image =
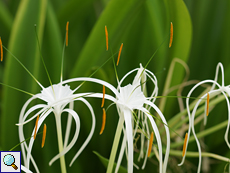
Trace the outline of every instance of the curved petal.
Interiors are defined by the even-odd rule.
[[[77,113],[71,109],[64,109],[63,112],[66,112],[72,115],[76,123],[76,128],[74,136],[72,140],[69,145],[65,148],[64,147],[63,151],[58,154],[52,159],[51,160],[49,163],[49,165],[52,165],[54,161],[55,161],[65,154],[72,148],[76,141],[78,137],[80,129],[80,121],[79,117]]]
[[[123,157],[126,145],[127,137],[126,138],[126,133],[124,133],[124,134],[121,146],[120,151],[116,165],[115,173],[119,172],[118,171]]]
[[[193,134],[196,141],[199,153],[199,157],[198,170],[196,171],[200,172],[201,166],[201,149],[200,144],[195,132],[194,122],[195,116],[196,111],[201,101],[201,100],[205,98],[207,94],[206,94],[200,98],[196,104],[193,110],[191,119],[192,129]],[[229,148],[230,148],[230,145],[228,140],[229,126],[230,121],[230,117],[228,117],[228,122],[227,129],[225,133],[225,140]],[[228,116],[230,115],[229,112],[230,114],[229,110],[230,112],[229,107],[229,101],[225,93],[223,92],[221,93],[224,95],[227,102],[228,112]],[[215,90],[211,91],[208,93],[212,93],[217,91]]]
[[[149,105],[157,112],[161,119],[164,124],[165,129],[166,133],[167,144],[166,149],[164,161],[163,172],[166,172],[168,160],[170,149],[170,136],[169,129],[167,125],[167,122],[164,116],[157,106],[151,102],[149,101],[144,102]]]
[[[94,93],[84,96],[86,97],[90,97],[99,98],[103,98],[103,94],[101,93]],[[106,93],[104,98],[111,101],[115,103],[117,102],[117,99],[107,94]]]
[[[41,108],[45,108],[47,105],[43,104],[39,104],[37,105],[36,105],[32,107],[25,113],[23,118],[23,122],[25,122],[25,120],[28,116],[30,114],[34,111]],[[32,117],[36,118],[38,114],[39,116],[39,113],[38,113],[37,113]],[[44,109],[41,109],[40,112],[40,113],[44,111]],[[30,121],[32,120],[31,118]],[[27,122],[29,122],[28,120]]]
[[[72,82],[85,81],[97,83],[105,86],[111,90],[116,96],[118,93],[117,89],[112,85],[102,80],[94,78],[84,77],[80,77],[78,78],[74,78],[63,81],[62,84],[70,83]],[[78,89],[81,85],[79,87],[74,90],[74,92]]]
[[[95,116],[92,106],[90,105],[88,101],[83,98],[79,98],[79,100],[85,103],[89,109],[91,113],[92,119],[92,125],[91,130],[87,138],[81,147],[75,155],[70,164],[70,167],[76,159],[81,153],[84,149],[91,139],[93,135],[95,128],[96,123]]]
[[[154,90],[153,90],[151,95],[150,96],[151,101],[154,102],[155,102],[156,98],[157,94],[158,96],[158,91],[157,80],[154,74],[150,72],[150,71],[146,69],[146,70],[148,73],[146,73],[147,77],[151,78],[150,79],[153,83],[155,85]],[[148,75],[149,72],[152,76],[152,78],[149,74]]]
[[[32,120],[36,118],[36,117],[44,112],[45,112],[49,109],[51,109],[51,107],[46,105],[42,108],[42,109],[37,112],[37,113],[27,120],[25,120],[29,114],[24,114],[23,120],[21,120],[21,122],[15,125],[21,126],[26,124]],[[38,109],[39,107],[40,106],[37,107]],[[36,107],[36,105],[34,106]]]
[[[23,121],[24,113],[27,107],[33,100],[37,98],[37,97],[34,96],[32,97],[26,101],[26,102],[23,106],[21,110],[19,118],[19,122],[22,122]]]
[[[122,82],[131,74],[134,72],[139,70],[139,68],[135,68],[137,69],[134,69],[125,74],[121,80],[120,80],[118,85],[121,86]],[[118,87],[118,89],[119,89],[119,88]]]
[[[224,87],[224,71],[222,63],[218,63],[217,67],[216,68],[216,72],[214,80],[216,83],[218,79],[219,69],[221,69],[222,79],[222,87]],[[215,87],[215,83],[214,82],[211,89],[212,91]]]
[[[177,165],[180,166],[184,163],[184,162],[186,155],[188,143],[191,131],[192,126],[192,122],[191,117],[192,119],[190,112],[189,106],[190,102],[189,104],[189,99],[193,91],[198,87],[203,84],[208,83],[212,83],[216,85],[220,88],[222,87],[215,81],[213,80],[205,80],[203,81],[202,81],[196,84],[189,92],[186,99],[186,103],[187,111],[189,119],[189,124],[188,135],[186,143],[185,153],[180,164]]]
[[[33,100],[37,98],[35,97],[31,97],[23,106],[23,107],[20,114],[19,121],[19,128],[18,126],[19,133],[19,137],[20,141],[25,141],[25,139],[23,131],[23,125],[22,125],[25,120],[29,114],[25,114],[24,116],[24,111],[25,111],[28,105]],[[28,152],[28,147],[26,142],[22,142],[21,145],[22,154],[25,165],[25,167],[28,167],[29,169],[29,164],[26,163],[28,163],[26,158],[26,152]],[[31,112],[37,109],[42,108],[42,106],[41,105],[37,106],[37,105],[33,107],[28,110],[27,113],[30,109]],[[39,172],[35,162],[33,158],[31,156],[31,160],[34,166],[37,171],[38,172]],[[35,114],[35,116],[33,117],[35,117],[39,114]],[[44,104],[43,106],[45,106]],[[41,110],[40,112],[42,112]]]
[[[230,149],[230,144],[228,139],[229,135],[229,131],[230,121],[230,104],[228,99],[226,95],[223,93],[225,96],[227,102],[228,112],[228,121],[227,128],[225,134],[225,139],[226,143]]]
[[[70,132],[72,125],[72,118],[71,114],[68,114],[67,122],[66,129],[65,138],[63,147],[65,148],[67,146],[69,138]],[[73,109],[74,107],[74,102],[70,102],[69,105],[69,109]]]
[[[27,162],[26,162],[28,166],[28,168],[29,168],[31,157],[31,153],[34,141],[34,140],[33,136],[32,138],[30,138],[29,147],[28,145],[27,154]],[[38,121],[37,130],[38,131],[40,127],[49,114],[54,110],[50,109],[46,112],[43,112],[45,113],[41,116],[40,117]],[[34,128],[32,133],[32,137],[33,135],[35,130],[35,128]]]
[[[163,163],[162,154],[162,145],[159,131],[155,122],[151,115],[149,115],[149,111],[148,113],[147,109],[145,114],[149,119],[153,129],[154,133],[155,134],[158,146],[159,158],[159,172],[162,173],[163,166],[162,161]]]
[[[36,99],[36,97],[31,97],[31,98],[27,100],[25,104],[24,104],[20,113],[19,120],[19,124],[23,122],[23,119],[24,113],[28,105],[32,100]],[[19,127],[18,131],[19,129],[19,138],[20,142],[24,141],[25,139],[23,131],[23,126],[19,126],[18,129]],[[26,155],[24,145],[26,144],[24,143],[25,142],[21,143],[22,154],[24,162],[26,167],[28,167],[28,165],[26,165]]]

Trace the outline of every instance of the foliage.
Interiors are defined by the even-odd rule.
[[[4,50],[4,60],[0,65],[0,78],[2,83],[15,87],[34,94],[40,92],[39,86],[23,68],[12,58],[12,54],[16,56],[40,82],[46,87],[50,85],[43,65],[39,56],[43,56],[46,65],[53,84],[60,82],[61,62],[65,37],[65,24],[69,20],[69,46],[65,49],[64,70],[64,80],[71,77],[88,76],[112,56],[117,54],[121,43],[124,44],[120,63],[117,69],[118,76],[122,76],[133,68],[137,68],[141,62],[145,66],[152,55],[157,50],[148,67],[157,76],[159,88],[159,95],[162,95],[170,64],[174,58],[178,58],[187,63],[191,73],[190,79],[202,80],[209,78],[213,79],[217,63],[222,61],[226,70],[226,79],[230,78],[230,66],[229,62],[230,50],[229,32],[230,28],[229,11],[230,1],[221,0],[217,1],[201,0],[203,1],[175,0],[89,0],[84,1],[76,0],[43,0],[39,1],[23,0],[19,1],[9,0],[0,0],[0,36],[4,45],[9,51]],[[103,135],[99,136],[102,111],[100,107],[100,100],[91,99],[97,122],[95,133],[90,143],[72,166],[67,168],[68,172],[101,172],[105,172],[105,168],[93,151],[97,151],[101,155],[109,158],[114,135],[118,118],[114,106],[108,111],[107,124]],[[5,86],[1,86],[0,97],[1,102],[0,127],[0,149],[8,150],[19,143],[17,123],[19,118],[19,114],[23,104],[30,96]],[[41,135],[39,136],[33,149],[33,154],[41,172],[60,172],[60,166],[58,161],[49,167],[48,162],[58,151],[56,137],[54,118],[50,117],[46,120],[47,128],[47,136],[46,143],[43,149],[40,148]],[[84,114],[86,108],[80,104],[74,106],[80,111],[79,115],[82,123],[79,139],[76,144],[76,149],[72,149],[65,157],[68,164],[87,136],[90,130],[91,121],[90,116]],[[222,155],[229,151],[222,137],[223,131],[215,131],[215,142],[210,134],[206,139],[207,151]],[[94,76],[116,85],[116,80],[112,60],[109,60]],[[223,122],[227,118],[226,106],[221,104],[214,109],[208,123],[206,128],[211,127],[215,124]],[[190,159],[182,168],[176,168],[182,157],[170,156],[168,171],[186,171],[193,165],[192,172],[196,172],[196,166],[197,160]],[[179,112],[177,98],[167,98],[163,113],[168,121]],[[170,86],[178,85],[184,80],[185,69],[180,65],[176,64],[171,81]],[[154,157],[149,160],[144,171],[153,171],[158,169],[158,162]],[[170,22],[173,22],[174,34],[172,48],[168,47],[170,27]],[[106,50],[104,28],[105,24],[109,32],[109,44],[111,52]],[[224,170],[224,165],[219,163],[211,166],[212,170]],[[85,84],[86,89],[101,91],[101,87]],[[28,127],[28,136],[30,135],[34,124],[30,123]],[[197,151],[196,146],[192,142],[189,150]],[[182,95],[186,96],[189,91],[187,87]],[[142,171],[134,168],[134,173]],[[182,145],[175,149],[182,150]],[[66,116],[64,115],[62,121],[66,121]],[[19,146],[14,150],[20,150]],[[198,124],[199,129],[203,126]],[[38,44],[42,47],[40,51]],[[176,92],[170,94],[175,96]],[[36,23],[36,31],[34,26]],[[36,37],[37,31],[38,41]]]

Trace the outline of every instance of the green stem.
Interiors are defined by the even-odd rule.
[[[198,133],[197,136],[197,138],[201,138],[217,131],[227,126],[228,122],[228,120],[225,121],[215,126],[203,131]],[[182,146],[184,142],[183,140],[177,143],[173,143],[169,146],[172,148],[179,147],[177,146]],[[191,142],[195,140],[194,136],[190,137],[190,138],[188,142]],[[186,154],[187,156],[187,153]]]
[[[203,157],[209,157],[214,158],[218,160],[220,160],[226,162],[230,162],[230,159],[216,154],[206,152],[202,152],[201,155]],[[186,157],[199,157],[199,153],[197,152],[186,152]],[[182,152],[181,151],[171,150],[170,151],[170,155],[178,156],[182,156]]]
[[[171,127],[174,127],[177,123],[181,121],[181,116],[185,115],[186,113],[187,115],[187,109],[184,110],[176,115],[168,121],[168,125]],[[209,106],[213,106],[222,101],[226,98],[222,95],[223,96],[220,96],[216,98],[211,101],[210,100]],[[194,107],[196,103],[192,103],[194,104],[190,104],[189,108],[190,112]],[[205,101],[204,99],[200,104],[204,103]],[[203,111],[204,110],[204,106],[202,106]],[[188,122],[188,119],[187,120]]]
[[[118,146],[121,134],[124,121],[124,118],[122,114],[119,119],[118,125],[116,131],[115,137],[113,143],[112,150],[110,156],[108,165],[107,170],[107,172],[105,173],[112,173],[113,169],[114,162],[117,151]]]
[[[63,140],[62,135],[61,120],[61,115],[59,114],[55,114],[56,123],[57,133],[58,141],[59,153],[63,151]],[[68,172],[66,170],[65,158],[64,155],[60,157],[61,172],[64,173]]]
[[[189,117],[188,116],[173,126],[173,130],[176,130],[180,128],[181,127],[183,127],[181,126],[185,124],[189,121]],[[198,109],[197,110],[195,114],[195,118],[196,116],[198,118],[199,115],[202,116],[201,114],[205,113],[204,112],[204,106],[203,106]],[[194,121],[194,125],[197,125],[195,123]]]

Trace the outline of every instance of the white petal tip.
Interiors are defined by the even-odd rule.
[[[182,166],[183,165],[183,161],[182,163],[178,164],[178,166]]]

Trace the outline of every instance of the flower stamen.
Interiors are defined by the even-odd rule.
[[[209,93],[207,93],[207,103],[206,112],[206,116],[208,116],[209,112]]]
[[[186,144],[188,135],[188,133],[186,133],[185,136],[183,148],[182,157],[184,157],[186,148]]]
[[[0,37],[0,43],[1,55],[1,61],[3,61],[3,52],[2,41]]]
[[[171,21],[170,32],[170,36],[169,49],[172,45],[173,37],[173,23]]]
[[[46,133],[46,131],[47,127],[45,123],[43,129],[43,134],[41,147],[43,148],[45,143]]]
[[[103,95],[101,107],[105,106],[104,105],[105,95],[105,86],[103,84]]]
[[[68,33],[69,21],[68,21],[66,25],[66,46],[68,46]]]
[[[151,134],[149,142],[148,153],[148,157],[149,157],[151,153],[152,147],[154,136],[153,132],[151,132]]]
[[[105,30],[106,42],[106,49],[108,52],[108,33],[107,26],[105,26]]]
[[[36,119],[35,126],[34,137],[34,141],[36,139],[37,129],[39,117],[39,114]]]
[[[117,64],[116,65],[118,66],[120,58],[123,45],[123,42],[120,47],[117,60]]]
[[[103,132],[105,127],[106,119],[106,112],[104,108],[103,109],[103,113],[102,120],[102,124],[101,129],[99,134],[101,135]]]

